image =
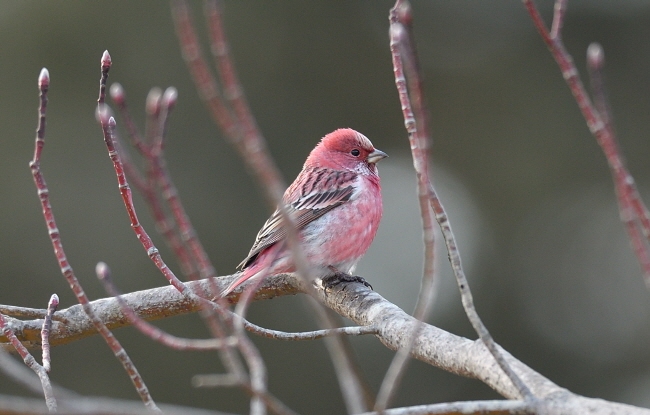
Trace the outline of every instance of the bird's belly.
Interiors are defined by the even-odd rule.
[[[332,272],[327,269],[331,265],[340,271],[348,273],[352,272],[358,261],[365,253],[374,239],[382,214],[381,199],[365,196],[349,202],[343,207],[334,209],[305,227],[302,233],[303,248],[308,262],[316,268],[314,272],[323,276]]]

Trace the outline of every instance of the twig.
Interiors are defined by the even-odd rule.
[[[245,101],[226,47],[212,47],[212,49],[227,52],[217,57],[223,61],[219,68],[227,68],[227,73],[221,73],[224,89],[235,93],[227,97],[234,108],[234,115],[221,98],[216,82],[212,76],[202,55],[186,3],[182,1],[174,1],[173,16],[183,53],[200,95],[211,110],[213,117],[231,143],[235,145],[246,164],[258,180],[271,206],[280,210],[287,232],[286,241],[292,253],[292,258],[298,275],[305,280],[305,286],[313,295],[313,289],[308,279],[308,267],[300,246],[295,226],[282,201],[282,197],[285,187],[278,170],[270,157],[264,140],[256,125]],[[326,344],[334,365],[344,399],[349,412],[356,413],[364,411],[367,405],[363,401],[364,389],[361,384],[360,375],[354,371],[350,356],[338,335],[328,339]],[[206,5],[213,45],[228,45],[221,26],[219,10],[216,3],[212,2]],[[322,327],[329,329],[334,327],[333,321],[317,301],[311,296],[309,302],[313,308]]]
[[[0,304],[0,313],[1,313],[7,316],[27,318],[39,318],[44,319],[47,314],[48,310],[46,309],[38,309],[23,307],[8,305],[4,305]],[[53,321],[61,321],[65,322],[66,320],[55,312],[52,316]]]
[[[443,403],[406,407],[384,410],[382,413],[386,415],[444,415],[450,414],[467,415],[501,415],[505,414],[514,415],[523,415],[535,412],[527,402],[515,401],[493,400],[495,401],[470,401]],[[360,415],[379,415],[379,412],[368,412]]]
[[[615,189],[619,206],[621,219],[626,227],[633,250],[641,266],[646,284],[650,284],[650,250],[645,239],[642,234],[643,229],[635,213],[634,208],[635,198],[631,195],[635,192],[626,192],[627,183],[617,183]],[[613,124],[613,118],[607,96],[604,78],[605,55],[601,45],[597,43],[591,43],[587,50],[587,66],[589,73],[592,94],[595,108],[609,134],[615,139],[615,130]]]
[[[147,182],[137,169],[130,161],[126,152],[121,152],[123,165],[127,176],[144,198],[155,221],[156,227],[178,260],[183,275],[190,280],[196,279],[196,269],[188,251],[175,231],[173,219],[168,217],[161,204],[154,183]],[[111,97],[115,103],[125,124],[128,135],[132,144],[144,158],[147,163],[151,163],[152,155],[149,147],[143,140],[132,118],[127,106],[126,95],[122,86],[115,82],[110,89]],[[119,138],[116,134],[115,139]]]
[[[44,144],[45,124],[45,115],[47,100],[47,92],[49,84],[49,74],[45,68],[39,77],[39,85],[41,92],[41,104],[39,110],[39,122],[36,135],[34,156],[30,166],[41,204],[43,214],[55,255],[61,271],[82,307],[126,371],[145,405],[152,410],[157,410],[156,404],[151,397],[143,380],[127,354],[118,341],[95,314],[85,293],[75,275],[73,270],[68,261],[66,256],[49,199],[49,190],[40,169],[40,158]],[[102,58],[102,77],[104,86],[111,57],[106,50]],[[100,87],[100,100],[104,99],[103,93]]]
[[[291,333],[263,328],[245,320],[244,323],[246,330],[262,337],[278,340],[294,341],[311,340],[319,339],[325,337],[330,336],[336,333],[343,335],[358,336],[358,335],[377,334],[379,330],[375,327],[371,326],[362,326],[344,327],[333,329]]]
[[[179,231],[182,242],[188,246],[192,259],[197,265],[200,278],[211,278],[216,276],[216,272],[203,246],[198,238],[197,233],[188,216],[182,203],[177,189],[172,180],[167,168],[162,152],[163,141],[167,127],[169,113],[176,103],[177,93],[176,88],[168,88],[164,93],[160,102],[160,115],[157,127],[157,132],[151,144],[151,158],[147,161],[151,163],[155,180],[161,189],[163,197],[170,209]]]
[[[110,91],[127,125],[127,129],[132,142],[146,161],[149,180],[142,180],[142,185],[138,187],[153,214],[158,229],[163,235],[167,243],[171,248],[180,264],[182,273],[190,280],[196,279],[195,269],[200,269],[205,276],[213,277],[215,272],[201,245],[181,203],[166,166],[162,150],[170,111],[175,106],[177,91],[172,87],[168,88],[162,96],[156,88],[152,89],[147,99],[146,109],[149,114],[146,135],[148,139],[146,143],[141,137],[127,109],[124,91],[120,84],[114,84]],[[228,345],[234,341],[226,336],[225,329],[214,313],[213,304],[204,302],[199,312],[214,337],[227,347],[218,348],[223,365],[233,374],[243,381],[248,378],[238,355]],[[158,197],[159,185],[162,190],[163,195],[175,217],[168,217]],[[191,243],[190,250],[176,233],[174,225],[174,218],[179,226],[183,239]],[[127,159],[120,158],[125,172],[129,177],[138,176],[129,174],[130,165]],[[223,316],[227,308],[226,302],[219,299],[219,306],[216,310]],[[217,297],[218,290],[212,287],[212,277],[206,293],[212,292],[208,297]],[[115,141],[116,151],[119,143]],[[127,153],[122,153],[123,158]],[[113,139],[118,138],[114,134]]]
[[[47,407],[50,412],[57,412],[57,402],[54,396],[51,383],[49,377],[45,368],[37,363],[35,359],[16,337],[13,330],[11,328],[7,323],[3,315],[0,313],[0,328],[3,333],[8,339],[23,360],[25,364],[37,374],[40,380],[45,400]]]
[[[118,185],[132,228],[147,254],[170,284],[182,294],[200,304],[203,310],[213,309],[214,304],[200,297],[186,287],[166,264],[148,234],[139,221],[133,202],[131,190],[126,179],[120,157],[116,150],[113,137],[116,124],[107,107],[101,106],[97,110],[98,119],[102,127],[105,143],[117,177]],[[255,370],[260,370],[258,354],[250,344],[239,338],[239,345],[240,349],[247,359],[252,377]]]
[[[500,367],[511,381],[519,392],[521,397],[528,401],[536,399],[529,388],[513,370],[507,362],[487,329],[480,318],[474,306],[472,294],[465,275],[454,235],[445,210],[432,184],[428,181],[427,195],[436,219],[439,225],[445,241],[451,265],[460,291],[462,303],[469,320],[475,330]],[[423,120],[416,119],[424,116],[424,107],[421,96],[418,100],[413,100],[414,105],[418,105],[418,110],[413,110],[410,94],[418,94],[421,89],[417,67],[417,62],[408,59],[414,54],[414,48],[410,53],[404,47],[392,49],[396,83],[400,98],[405,124],[411,144],[411,148],[417,148],[419,144],[424,142],[424,138],[429,136],[427,131],[418,130],[419,126],[426,126]],[[395,40],[396,46],[402,45],[406,39],[407,33],[402,22],[396,21],[391,24],[391,39]],[[418,172],[417,159],[417,152],[414,156],[414,163]],[[403,68],[409,69],[408,77],[405,77]],[[402,2],[398,1],[397,6]]]
[[[251,396],[255,393],[251,385],[247,383],[241,383],[236,377],[229,375],[220,375],[210,374],[208,375],[195,375],[192,379],[192,386],[199,388],[234,387],[243,387]],[[268,392],[259,396],[265,403],[271,411],[279,415],[297,415],[297,413],[290,409],[275,397]]]
[[[556,0],[553,29],[549,32],[533,0],[523,0],[532,21],[559,67],[566,82],[574,97],[591,133],[595,138],[605,155],[612,173],[621,216],[629,236],[634,251],[642,268],[646,287],[650,289],[650,218],[650,213],[640,196],[633,178],[627,169],[620,151],[612,124],[612,117],[605,99],[602,71],[604,63],[604,54],[598,45],[593,45],[588,56],[588,63],[593,79],[592,84],[596,106],[590,100],[571,56],[566,50],[561,37],[561,24],[555,24],[555,21],[562,21],[566,0]],[[646,240],[642,240],[639,234],[639,228]]]
[[[131,190],[124,173],[124,168],[120,156],[115,147],[114,133],[116,125],[115,119],[110,114],[109,108],[104,105],[99,105],[97,111],[97,116],[102,128],[105,143],[117,177],[119,191],[125,205],[132,228],[147,254],[170,284],[174,286],[181,294],[198,302],[207,313],[215,305],[198,296],[187,288],[176,276],[166,264],[146,231],[139,221],[133,202]],[[249,340],[238,336],[239,344],[239,349],[246,359],[250,370],[252,383],[259,387],[260,392],[266,392],[266,371],[258,352]],[[254,414],[263,414],[263,406],[256,405]],[[236,374],[243,377],[245,375],[239,370]]]
[[[101,72],[100,83],[99,88],[98,105],[102,105],[105,103],[106,89],[106,82],[108,77],[108,73],[110,69],[112,62],[111,57],[107,49],[103,53],[101,60]]]
[[[23,364],[18,363],[4,348],[0,347],[0,369],[5,375],[31,392],[39,395],[43,393],[43,387],[38,376]],[[52,385],[55,399],[73,399],[79,396],[75,393],[59,386]],[[42,400],[38,402],[42,407]],[[7,322],[7,317],[4,321]]]
[[[182,315],[199,312],[204,305],[196,296],[191,297],[185,296],[170,285],[125,294],[122,296],[128,304],[138,304],[138,308],[134,310],[141,318],[150,321],[177,315]],[[91,321],[84,313],[81,305],[74,305],[68,308],[60,310],[56,313],[68,323],[54,322],[50,336],[50,342],[52,346],[58,346],[79,340],[98,333]],[[284,274],[266,279],[263,286],[255,295],[255,300],[264,300],[286,295],[293,295],[303,292],[294,275]],[[116,299],[112,298],[105,298],[90,302],[94,310],[110,330],[130,325],[128,319],[124,316]],[[16,335],[28,349],[40,349],[40,331],[42,327],[42,319],[22,321],[6,317],[11,323]],[[212,282],[222,289],[237,276],[235,275],[220,277],[211,281],[201,280],[185,283],[189,290],[193,292],[204,292],[210,290],[209,286]],[[236,302],[242,290],[235,290],[226,298],[232,302]],[[0,347],[7,349],[6,343],[0,343]],[[0,333],[0,341],[7,341]]]
[[[44,319],[43,326],[41,331],[42,345],[42,354],[43,366],[46,372],[50,373],[51,366],[50,347],[49,340],[49,336],[52,323],[52,315],[56,310],[59,304],[59,299],[57,295],[53,293],[48,304],[47,313]]]
[[[162,96],[159,90],[155,88],[150,91],[146,107],[149,117],[147,129],[148,144],[143,141],[127,109],[124,91],[120,84],[114,84],[111,88],[111,94],[125,120],[131,141],[145,159],[150,179],[140,189],[156,221],[156,225],[175,254],[181,266],[181,270],[188,279],[192,280],[198,277],[195,273],[197,266],[205,278],[214,277],[216,274],[186,214],[167,168],[162,149],[170,113],[176,103],[177,91],[172,87],[166,89]],[[217,321],[211,314],[212,306],[206,304],[205,310],[201,312],[215,338],[221,338],[225,336]],[[158,197],[158,185],[174,217],[167,217]],[[122,153],[122,163],[126,173],[129,165],[124,163],[126,154]],[[174,218],[181,234],[180,239],[176,234],[174,226]],[[190,250],[186,247],[183,241],[191,243]],[[210,297],[217,297],[216,290]],[[226,303],[219,305],[225,310]],[[228,367],[228,361],[224,361]]]
[[[151,411],[147,408],[143,408],[141,403],[132,401],[113,399],[97,396],[89,396],[83,397],[77,396],[61,402],[59,412],[68,415],[151,415]],[[4,414],[29,415],[43,415],[48,414],[47,410],[39,400],[24,397],[10,396],[0,394],[0,413]],[[162,404],[161,408],[166,415],[231,415],[233,414],[217,411],[194,408],[186,406],[168,405]]]
[[[411,106],[403,107],[406,127],[409,133],[414,167],[416,173],[419,205],[422,222],[423,242],[425,252],[422,280],[414,315],[417,320],[424,321],[432,309],[435,297],[434,287],[435,281],[434,255],[435,249],[434,217],[429,202],[429,190],[430,183],[428,161],[429,138],[424,100],[416,53],[410,33],[412,26],[412,17],[410,3],[398,0],[389,13],[390,29],[390,46],[395,74],[396,85],[400,94],[400,100],[409,99],[407,92],[407,80],[401,62],[406,61],[410,70],[408,81],[414,85],[410,90],[415,113],[411,112]],[[405,346],[396,353],[382,382],[374,409],[381,412],[388,407],[399,385],[409,360],[412,346],[422,324],[416,324]],[[416,128],[419,122],[421,129]]]
[[[565,14],[566,14],[566,9],[568,0],[556,0],[554,8],[554,13],[552,22],[551,35],[553,37],[557,37],[557,38],[561,37],[561,31],[563,26]]]
[[[123,298],[113,283],[110,274],[110,270],[105,263],[101,262],[96,265],[96,273],[98,278],[103,284],[106,291],[117,300],[120,306],[121,310],[133,325],[142,333],[153,340],[173,349],[178,350],[204,351],[209,350],[216,350],[237,345],[237,339],[233,337],[229,337],[223,340],[218,338],[208,339],[193,339],[181,338],[172,335],[145,321],[137,315]]]

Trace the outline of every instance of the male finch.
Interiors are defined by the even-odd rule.
[[[386,157],[385,153],[375,148],[367,137],[352,129],[338,129],[324,137],[311,152],[298,176],[284,194],[283,201],[297,228],[301,246],[310,269],[310,277],[323,278],[339,273],[351,273],[374,239],[383,212],[380,188],[380,180],[375,163]],[[248,255],[240,265],[242,272],[222,293],[223,297],[247,280],[296,270],[288,247],[285,241],[286,231],[279,210],[276,210],[260,230]]]

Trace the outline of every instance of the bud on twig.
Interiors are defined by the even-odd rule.
[[[109,93],[114,102],[119,106],[125,105],[124,104],[125,99],[125,95],[124,88],[119,83],[113,83],[109,89]]]
[[[587,63],[592,69],[599,70],[604,66],[604,51],[602,47],[599,43],[595,42],[590,44],[587,50]]]
[[[101,61],[102,69],[109,69],[111,66],[112,62],[110,54],[109,54],[108,50],[105,50],[102,56]]]
[[[154,86],[150,91],[147,97],[146,102],[146,112],[150,115],[157,115],[160,110],[160,103],[162,96],[162,92],[160,88]]]
[[[176,103],[178,95],[178,90],[174,87],[168,87],[163,94],[162,103],[168,110],[172,110],[174,107]]]
[[[49,72],[46,68],[42,68],[38,78],[38,84],[40,89],[47,88],[49,85],[50,79]]]
[[[110,118],[112,118],[113,114],[111,109],[108,105],[104,104],[101,104],[97,106],[96,114],[96,118],[97,120],[100,124],[104,125],[108,123]]]

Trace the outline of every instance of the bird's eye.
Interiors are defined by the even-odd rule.
[[[358,149],[354,149],[352,150],[351,151],[351,155],[355,156],[353,157],[358,157],[360,155],[360,151]]]

